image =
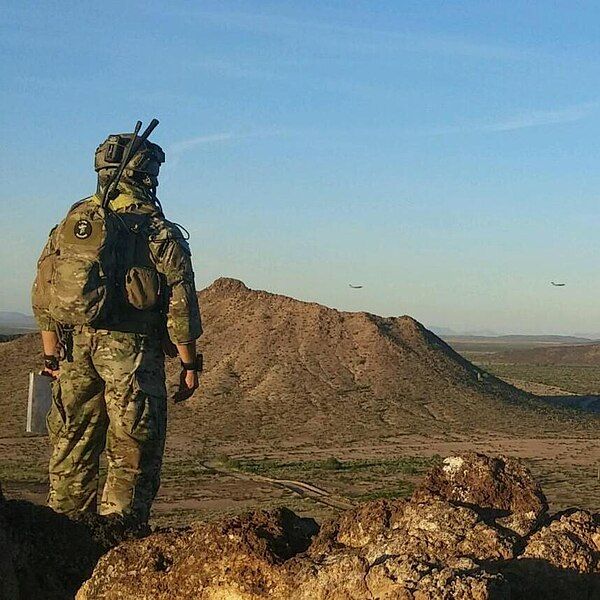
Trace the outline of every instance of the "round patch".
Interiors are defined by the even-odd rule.
[[[90,237],[92,233],[92,225],[89,220],[84,219],[80,219],[82,220],[77,221],[74,227],[74,233],[75,237],[82,240]]]

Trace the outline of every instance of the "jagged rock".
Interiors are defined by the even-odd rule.
[[[600,598],[600,515],[593,515],[586,511],[569,511],[559,515],[530,537],[523,552],[516,561],[512,561],[504,570],[516,589],[522,594],[517,598],[548,600],[584,600]]]
[[[466,507],[458,506],[439,500],[432,500],[428,502],[414,502],[380,500],[367,503],[342,515],[337,522],[324,527],[309,549],[311,556],[325,555],[343,547],[361,549],[361,553],[373,564],[385,555],[423,556],[434,562],[458,556],[471,558],[475,560],[504,560],[512,558],[515,554],[516,536],[485,523],[477,512]]]
[[[287,559],[307,549],[311,538],[317,531],[316,523],[311,519],[302,519],[286,508],[273,511],[259,511],[212,524],[202,524],[184,531],[155,534],[141,541],[125,543],[102,558],[92,578],[84,584],[77,596],[78,600],[130,598],[135,599],[215,598],[247,599],[281,597],[289,590],[288,579],[284,570],[278,567]]]
[[[415,600],[507,600],[511,598],[509,585],[501,575],[486,573],[474,562],[465,558],[452,560],[445,564],[433,564],[414,558],[391,557],[373,566],[368,573],[366,581],[371,597],[380,600],[414,599]]]
[[[361,505],[355,509],[350,510],[342,514],[339,519],[332,523],[330,528],[324,527],[319,537],[311,546],[311,550],[315,551],[323,543],[325,548],[331,547],[331,541],[350,548],[361,548],[377,539],[380,535],[397,526],[398,519],[402,516],[406,503],[402,498],[395,500],[378,500]],[[326,542],[326,538],[330,538],[330,543]]]
[[[311,542],[317,528],[289,511],[259,512],[230,519],[219,524],[199,524],[191,530],[156,534],[144,540],[125,543],[102,557],[91,579],[82,587],[77,600],[155,599],[160,600],[186,598],[248,600],[383,600],[524,599],[560,596],[540,595],[541,582],[563,577],[565,584],[556,583],[564,598],[592,598],[593,580],[600,574],[598,522],[588,512],[564,515],[528,538],[526,531],[545,516],[546,500],[526,469],[511,459],[491,459],[482,455],[470,454],[444,461],[443,466],[430,474],[411,500],[378,500],[358,507],[325,524]],[[521,524],[517,534],[505,526],[506,522]]]
[[[101,559],[93,576],[80,590],[77,600],[156,599],[210,598],[294,600],[389,598],[507,598],[507,584],[501,575],[488,573],[473,561],[505,560],[514,556],[514,540],[510,535],[483,522],[475,511],[437,500],[424,504],[376,501],[344,514],[337,523],[328,524],[309,548],[309,535],[317,530],[289,511],[259,512],[228,520],[219,524],[199,525],[189,531],[153,535],[144,540],[123,544]]]
[[[575,570],[584,573],[600,572],[600,515],[593,515],[586,511],[570,511],[556,516],[550,523],[531,536],[521,557],[525,559],[533,558],[542,559],[551,565],[558,568]]]
[[[500,525],[515,532],[521,536],[527,536],[543,519],[548,509],[547,501],[539,485],[528,470],[517,459],[502,457],[490,457],[477,453],[466,453],[461,455],[447,458],[427,475],[413,495],[414,500],[427,500],[433,498],[439,498],[456,505],[472,507],[487,520],[494,520]]]
[[[369,565],[356,551],[339,552],[324,556],[317,560],[311,560],[304,557],[300,557],[284,567],[287,580],[286,586],[281,588],[276,595],[264,597],[276,600],[363,600],[371,597],[366,582]]]
[[[364,548],[365,555],[374,563],[381,555],[400,555],[404,556],[419,555],[425,556],[434,562],[441,562],[453,557],[466,557],[476,560],[502,560],[512,558],[515,554],[515,538],[509,534],[485,523],[475,511],[465,507],[458,507],[446,502],[436,500],[428,503],[411,503],[407,504],[395,527]]]
[[[532,534],[521,536],[498,523],[498,519],[529,512],[537,514],[544,500],[526,471],[507,459],[493,460],[478,454],[445,461],[446,471],[432,473],[411,500],[379,500],[362,505],[325,524],[320,530],[312,519],[301,518],[289,510],[259,511],[213,523],[200,523],[184,529],[159,531],[142,539],[128,539],[106,553],[76,595],[77,600],[335,600],[587,600],[600,598],[600,516],[575,510],[555,516]],[[127,522],[89,517],[78,523],[45,508],[6,500],[0,507],[0,599],[42,598],[68,600],[102,553],[128,535]]]

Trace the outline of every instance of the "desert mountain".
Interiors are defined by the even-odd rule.
[[[540,401],[535,400],[479,370],[411,317],[384,318],[364,312],[346,312],[276,294],[248,289],[240,280],[222,278],[201,292],[200,299],[206,332],[201,341],[206,363],[202,392],[196,402],[199,411],[209,416],[214,435],[269,439],[305,439],[326,441],[329,436],[346,440],[387,437],[407,433],[478,430],[511,431],[532,427],[557,428],[557,414]]]
[[[206,360],[201,389],[190,402],[171,408],[170,429],[197,445],[204,440],[298,444],[317,441],[321,446],[359,440],[378,440],[411,433],[441,434],[486,431],[513,433],[549,432],[571,428],[592,430],[592,419],[556,409],[503,383],[474,366],[411,317],[384,318],[364,312],[346,312],[276,294],[249,289],[237,279],[219,279],[199,294],[205,330],[201,345]],[[5,366],[0,375],[0,409],[4,415],[4,435],[19,435],[24,424],[26,373],[41,360],[37,336],[29,335],[0,345],[0,363]],[[175,360],[169,364],[170,381],[175,382],[179,369]]]

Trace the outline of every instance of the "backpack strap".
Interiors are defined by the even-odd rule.
[[[92,199],[95,196],[90,196],[83,198],[74,203],[69,209],[67,215],[78,207],[85,203],[86,202]]]

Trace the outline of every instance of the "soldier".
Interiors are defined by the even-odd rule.
[[[98,174],[97,193],[75,204],[62,222],[52,230],[40,258],[32,293],[33,310],[42,334],[46,373],[53,377],[53,403],[46,422],[51,442],[49,507],[70,515],[97,510],[99,457],[105,448],[108,474],[98,509],[99,514],[119,514],[145,522],[159,487],[166,426],[166,398],[164,354],[179,355],[182,367],[176,401],[188,399],[197,387],[202,355],[196,355],[196,341],[202,331],[189,246],[179,227],[165,219],[156,194],[159,169],[165,158],[161,147],[146,140],[156,121],[139,137],[140,122],[133,134],[112,135],[95,150],[95,169]]]

